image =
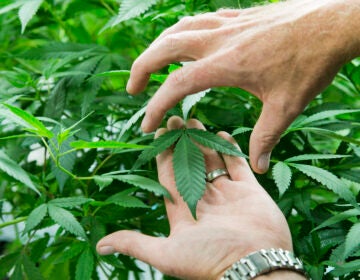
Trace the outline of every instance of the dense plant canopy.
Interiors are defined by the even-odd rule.
[[[0,279],[104,279],[146,279],[155,278],[153,268],[149,268],[150,276],[146,276],[135,259],[121,255],[102,257],[95,252],[95,245],[101,237],[116,230],[131,229],[155,236],[166,236],[169,230],[162,198],[169,193],[158,183],[154,156],[174,143],[178,161],[177,174],[178,187],[193,212],[202,194],[204,175],[202,160],[194,141],[225,153],[235,153],[212,134],[195,130],[175,131],[154,141],[152,134],[143,134],[140,129],[140,121],[148,100],[171,71],[180,65],[173,65],[151,76],[150,83],[145,92],[135,97],[127,94],[125,88],[132,62],[161,32],[184,16],[215,10],[221,7],[243,8],[268,2],[244,0],[98,0],[26,0],[2,0],[0,6],[0,240],[5,241],[0,258]],[[286,216],[293,236],[295,253],[303,259],[311,279],[360,279],[360,206],[360,59],[355,59],[343,67],[331,85],[315,99],[285,132],[272,154],[271,169],[267,174],[258,176],[259,181],[272,196]],[[210,132],[224,130],[232,133],[247,155],[249,135],[261,110],[261,102],[245,91],[235,88],[214,88],[186,99],[168,113],[166,117],[177,115],[187,118],[194,117],[202,121]],[[193,182],[197,187],[189,194],[188,176],[199,178]],[[15,232],[10,240],[5,238],[7,231]]]

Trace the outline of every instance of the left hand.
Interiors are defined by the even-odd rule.
[[[205,157],[207,173],[220,168],[226,168],[230,176],[222,176],[207,184],[207,188],[203,197],[197,205],[197,221],[193,218],[187,205],[177,191],[172,167],[173,149],[168,149],[157,157],[157,164],[160,183],[167,188],[173,198],[173,202],[165,199],[166,208],[171,231],[169,236],[165,238],[148,236],[138,232],[126,230],[118,231],[107,236],[98,242],[97,249],[100,254],[111,254],[117,252],[131,256],[150,264],[166,274],[186,279],[219,279],[232,264],[249,253],[262,249],[273,248],[281,248],[292,251],[292,241],[287,223],[282,213],[275,203],[263,188],[258,183],[245,159],[226,155],[221,156],[213,150],[204,147],[200,147]],[[183,120],[178,117],[171,117],[168,122],[168,129],[174,129],[183,127]],[[187,127],[191,128],[206,129],[198,120],[188,120]],[[235,141],[228,133],[222,132],[218,134],[235,145]],[[167,129],[158,129],[156,137],[164,133]]]

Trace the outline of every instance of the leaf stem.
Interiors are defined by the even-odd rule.
[[[15,219],[11,221],[5,222],[1,224],[0,225],[0,229],[11,225],[17,224],[26,220],[27,218],[27,216],[23,217],[20,217]]]

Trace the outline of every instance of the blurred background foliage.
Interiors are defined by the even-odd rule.
[[[153,160],[133,177],[126,177],[143,147],[151,142],[153,135],[145,135],[141,132],[138,118],[133,117],[159,87],[161,79],[153,78],[145,92],[137,96],[126,94],[125,87],[132,61],[165,29],[185,16],[212,11],[225,7],[244,8],[276,1],[226,0],[122,0],[30,0],[26,1],[2,0],[0,4],[0,156],[0,236],[1,240],[0,279],[154,279],[171,277],[155,275],[154,268],[141,266],[134,259],[121,255],[101,257],[95,253],[95,244],[103,236],[116,230],[131,229],[157,236],[166,236],[169,231],[162,199],[163,189],[156,183],[156,167]],[[272,171],[257,177],[286,215],[292,232],[296,254],[304,260],[308,272],[313,279],[360,279],[360,223],[359,219],[360,161],[360,98],[360,60],[356,59],[343,67],[332,84],[308,106],[305,111],[284,134],[272,155]],[[248,137],[261,109],[261,103],[246,91],[234,88],[214,88],[193,107],[190,114],[204,123],[210,131],[224,130],[233,133],[245,153],[248,153]],[[180,106],[168,112],[166,119],[172,115],[181,115]],[[163,69],[158,77],[166,77],[169,69]]]

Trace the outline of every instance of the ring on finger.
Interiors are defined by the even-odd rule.
[[[229,174],[227,170],[228,169],[216,169],[212,171],[208,173],[207,172],[206,179],[209,182],[215,181],[214,180],[217,178],[221,176],[228,176]]]

